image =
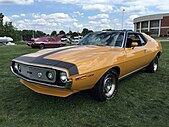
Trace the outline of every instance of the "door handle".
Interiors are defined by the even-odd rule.
[[[144,53],[148,52],[147,51],[147,49],[144,49]]]

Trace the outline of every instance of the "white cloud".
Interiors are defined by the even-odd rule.
[[[139,14],[143,14],[141,13],[146,12],[146,10],[145,6],[137,5],[133,6],[129,6],[121,7],[119,11],[123,12],[122,11],[124,8],[125,12],[125,13],[129,13],[132,14],[130,13]]]
[[[158,9],[162,10],[169,11],[169,3],[167,4],[162,4],[157,6]]]
[[[73,13],[80,16],[83,16],[85,14],[78,11],[77,11]]]
[[[98,14],[94,16],[89,16],[88,18],[92,20],[103,19],[107,18],[105,19],[109,18],[109,15],[107,14]]]
[[[0,3],[3,4],[19,4],[23,5],[27,4],[31,4],[35,2],[35,0],[0,0]]]
[[[20,16],[25,17],[27,15],[25,14],[20,14]]]
[[[79,30],[83,29],[83,25],[81,24],[76,23],[78,22],[74,22],[73,25],[74,28],[75,26],[75,29]]]
[[[8,16],[4,16],[3,20],[4,24],[6,22],[10,22],[11,20]]]
[[[87,10],[98,10],[102,12],[111,12],[113,9],[111,5],[101,4],[97,4],[91,5],[92,4],[88,5],[83,5],[82,9]]]
[[[15,18],[20,18],[20,16],[18,15],[13,15],[10,17]]]
[[[83,25],[79,23],[77,19],[72,17],[68,14],[62,13],[43,14],[33,13],[33,15],[32,13],[30,17],[29,15],[29,19],[21,19],[16,21],[16,26],[17,28],[22,30],[23,29],[31,29],[43,31],[49,33],[54,30],[59,31],[63,29],[63,30],[67,31],[69,26],[73,26],[75,30],[77,30],[82,29]]]
[[[102,14],[98,14],[93,16],[89,16],[88,19],[90,20],[88,25],[87,26],[88,28],[98,31],[105,29],[113,29],[114,27],[114,21],[110,19],[109,14],[104,14],[106,13]]]

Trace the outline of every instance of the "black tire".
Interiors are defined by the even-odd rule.
[[[115,95],[117,91],[117,87],[118,75],[117,73],[114,69],[105,73],[94,87],[92,90],[93,97],[98,101],[103,101],[108,100],[115,96]]]
[[[30,47],[33,48],[35,47],[31,44]]]
[[[40,44],[40,49],[44,49],[45,47],[45,45],[44,44]]]
[[[152,61],[146,68],[146,72],[151,73],[155,73],[158,69],[158,56],[156,56]]]

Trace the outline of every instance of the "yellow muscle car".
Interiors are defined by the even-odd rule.
[[[77,45],[51,49],[47,49],[41,50],[35,53],[24,55],[12,60],[12,64],[11,69],[14,74],[21,78],[21,82],[29,88],[36,92],[49,95],[62,97],[66,97],[81,90],[92,89],[92,91],[94,98],[100,101],[111,99],[115,94],[117,90],[117,81],[135,72],[144,68],[147,70],[145,71],[152,73],[158,71],[158,60],[162,52],[162,48],[160,43],[149,36],[143,33],[139,33],[125,30],[121,31],[112,31],[96,32],[90,33],[83,38]]]

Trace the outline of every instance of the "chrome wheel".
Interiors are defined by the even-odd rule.
[[[105,78],[104,83],[104,87],[103,91],[105,94],[105,96],[110,97],[111,97],[115,90],[115,81],[114,77],[111,76],[113,75],[107,75]]]
[[[100,101],[104,101],[109,100],[114,97],[117,92],[117,88],[118,74],[116,71],[117,70],[111,69],[113,70],[110,70],[104,74],[98,82],[94,87],[92,90],[93,96],[96,100]]]
[[[146,71],[149,73],[155,73],[158,69],[158,57],[156,56],[152,61],[146,68]]]
[[[157,71],[158,67],[158,64],[156,63],[155,62],[153,66],[154,68],[154,72]]]

